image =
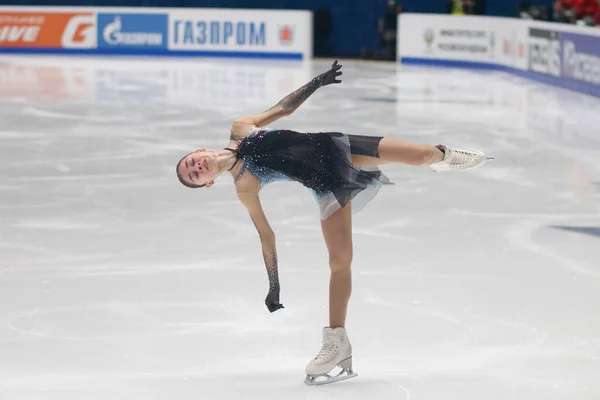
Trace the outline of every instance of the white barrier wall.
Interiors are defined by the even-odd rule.
[[[510,18],[417,14],[401,14],[398,23],[398,47],[397,51],[399,62],[407,64],[412,63],[464,67],[499,69],[600,97],[600,29],[563,24],[538,22],[529,20]]]
[[[0,53],[40,53],[158,55],[271,58],[290,59],[310,59],[312,55],[312,13],[307,11],[245,10],[241,9],[157,8],[29,7],[0,7]]]

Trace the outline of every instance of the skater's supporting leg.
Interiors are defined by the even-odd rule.
[[[329,254],[329,261],[331,273],[330,279],[329,298],[329,320],[331,328],[344,327],[345,323],[348,303],[351,295],[352,286],[351,265],[353,255],[351,209],[351,202],[322,222],[322,230]]]
[[[378,153],[379,157],[372,157],[361,155],[353,155],[352,158],[354,164],[358,166],[379,165],[394,163],[401,163],[411,165],[428,165],[442,160],[445,154],[436,147],[428,144],[416,144],[392,138],[385,137],[379,142],[378,149]]]
[[[352,347],[345,328],[333,328],[325,327],[323,330],[323,345],[318,355],[310,361],[306,368],[307,377],[304,382],[308,385],[317,385],[331,383],[351,378],[358,375],[353,372],[352,363]],[[337,365],[342,369],[339,373],[330,375]]]

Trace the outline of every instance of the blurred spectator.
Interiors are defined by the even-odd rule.
[[[524,19],[528,19],[545,21],[549,21],[551,18],[552,12],[550,7],[545,6],[533,5],[529,2],[523,2],[517,4],[517,16]]]
[[[383,58],[389,60],[396,60],[397,24],[398,15],[405,11],[402,5],[397,4],[395,0],[389,0],[384,13],[383,17],[378,20],[378,29],[384,50]]]
[[[330,37],[332,30],[332,26],[333,22],[331,12],[327,9],[318,9],[313,12],[313,53],[315,57],[325,57],[331,55],[330,41]]]
[[[553,7],[548,7],[536,5],[532,5],[531,2],[522,2],[517,4],[517,15],[521,18],[537,20],[552,20],[557,22],[591,26],[600,26],[600,0],[554,0]]]
[[[574,6],[575,0],[555,0],[554,5],[554,11],[553,16],[554,21],[566,23],[574,23]]]
[[[596,17],[599,7],[598,0],[556,0],[554,4],[554,20],[558,22],[569,23],[577,23],[583,25],[594,25]]]
[[[582,25],[587,25],[591,26],[595,25],[595,19],[597,12],[599,8],[598,0],[574,0],[574,17],[576,22]]]
[[[474,15],[476,7],[475,0],[449,0],[447,3],[447,13],[455,15]]]
[[[485,15],[486,13],[486,0],[476,0],[474,8],[475,8],[475,14],[480,15]]]

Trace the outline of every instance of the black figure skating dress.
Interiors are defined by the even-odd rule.
[[[357,167],[352,164],[351,154],[358,154],[378,157],[377,145],[382,138],[345,134],[336,132],[304,133],[286,130],[255,128],[239,141],[235,152],[244,163],[236,177],[236,181],[247,169],[259,180],[262,186],[275,181],[290,180],[299,182],[311,190],[320,208],[320,216],[323,221],[352,200],[353,213],[360,211],[377,193],[383,184],[392,184],[387,177],[376,167]]]

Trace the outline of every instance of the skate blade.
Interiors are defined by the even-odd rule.
[[[352,378],[358,376],[358,374],[353,372],[353,373],[348,374],[333,376],[326,375],[313,377],[309,376],[306,377],[304,383],[308,386],[318,386],[330,384],[338,382]],[[321,377],[325,377],[325,380],[318,381],[317,379]]]

